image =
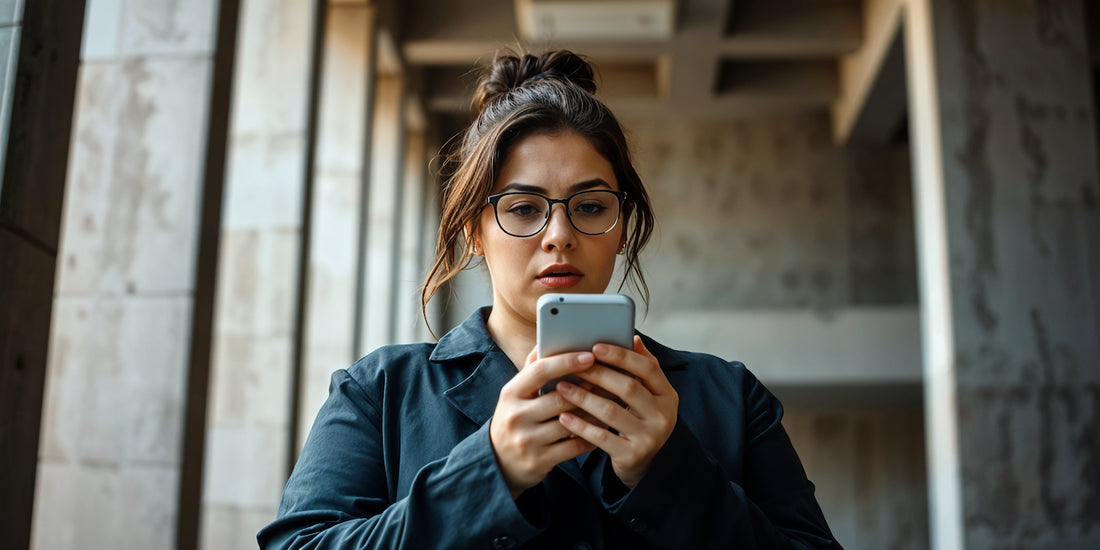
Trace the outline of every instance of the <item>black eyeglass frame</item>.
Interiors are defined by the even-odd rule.
[[[615,191],[608,189],[591,189],[585,191],[581,191],[563,199],[553,199],[539,193],[519,191],[513,191],[492,195],[487,198],[487,204],[493,205],[494,213],[494,218],[502,231],[511,236],[519,238],[528,238],[539,234],[546,228],[552,215],[554,204],[563,204],[564,209],[571,226],[582,234],[596,236],[606,234],[614,229],[622,218],[623,206],[628,197],[626,191]],[[503,197],[520,194],[537,196],[548,202],[547,213],[539,229],[527,235],[518,235],[510,232],[503,227],[499,218],[498,203]],[[581,230],[574,221],[568,207],[568,203],[579,195],[594,192],[602,192],[614,194],[618,199],[618,212],[614,223],[602,232],[592,233]]]

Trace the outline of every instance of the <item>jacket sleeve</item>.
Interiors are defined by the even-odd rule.
[[[382,442],[382,419],[378,408],[346,370],[338,371],[332,376],[329,397],[321,409],[284,492],[277,519],[257,535],[260,547],[273,549],[444,548],[506,548],[515,546],[536,535],[541,530],[527,520],[512,498],[500,472],[489,440],[488,423],[456,445],[448,456],[425,465],[416,475],[407,497],[390,502]]]
[[[728,418],[714,421],[727,422],[732,418],[743,418],[745,422],[742,483],[734,482],[723,466],[698,440],[685,422],[680,418],[669,439],[655,458],[645,477],[631,490],[626,490],[610,472],[610,463],[606,464],[601,490],[606,508],[656,548],[819,549],[841,549],[830,531],[814,495],[814,490],[781,423],[782,407],[776,398],[746,370],[744,413],[732,411]]]

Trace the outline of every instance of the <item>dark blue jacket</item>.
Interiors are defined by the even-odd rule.
[[[774,396],[741,364],[702,354],[674,351],[646,338],[644,344],[657,358],[680,398],[679,421],[643,479],[630,491],[617,481],[602,450],[556,466],[542,483],[513,500],[499,470],[489,438],[489,423],[501,387],[518,371],[485,330],[486,307],[435,343],[383,347],[331,377],[330,395],[319,412],[302,453],[285,488],[277,519],[257,535],[262,548],[354,549],[359,548],[461,549],[466,548],[660,548],[671,549],[838,548],[814,497],[814,490],[780,422],[783,409]]]

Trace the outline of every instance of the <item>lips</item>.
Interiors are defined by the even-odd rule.
[[[571,287],[579,283],[584,275],[580,270],[569,264],[557,264],[546,267],[537,277],[537,281],[542,285],[551,289],[562,289]]]

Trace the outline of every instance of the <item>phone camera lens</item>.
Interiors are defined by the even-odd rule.
[[[564,302],[564,297],[559,297],[559,302]]]
[[[551,308],[550,313],[553,315],[557,315],[558,313],[558,309],[556,308]]]

